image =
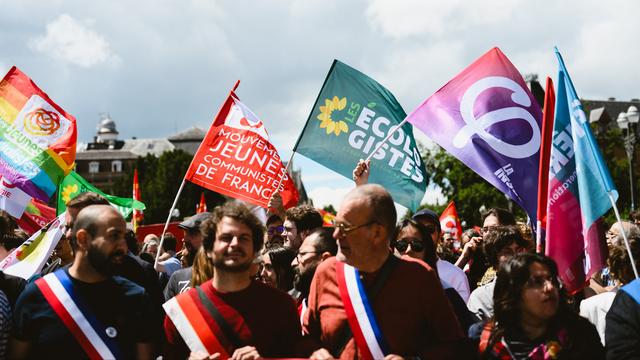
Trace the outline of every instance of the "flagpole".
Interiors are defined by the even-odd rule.
[[[616,218],[620,227],[620,231],[623,237],[626,249],[629,255],[630,260],[635,277],[637,279],[639,278],[638,271],[636,265],[635,260],[631,251],[628,239],[623,227],[620,215],[614,198],[612,192],[608,192],[609,198],[615,213]]]
[[[407,116],[401,123],[394,127],[392,131],[388,134],[384,140],[378,144],[374,151],[369,154],[365,161],[365,163],[369,161],[373,156],[373,155],[377,153],[388,140],[394,135],[396,131],[402,127],[408,120]]]
[[[155,258],[154,267],[155,268],[157,267],[159,258],[161,254],[161,251],[166,232],[172,216],[173,210],[176,208],[177,202],[186,182],[185,178],[184,177],[177,193],[171,208],[167,219],[161,235],[160,242],[158,246],[158,250]]]
[[[295,151],[292,151],[292,153],[281,176],[280,175],[279,181],[275,189],[276,192],[279,192],[279,189],[282,183],[284,177],[287,173],[293,158],[295,154]]]

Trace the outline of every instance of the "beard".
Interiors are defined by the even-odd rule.
[[[302,293],[304,298],[308,297],[310,289],[311,283],[313,279],[315,272],[319,263],[307,267],[302,273],[297,266],[294,270],[294,279],[293,284],[294,288]]]
[[[218,270],[231,273],[240,273],[245,272],[249,270],[253,262],[253,258],[248,257],[247,261],[241,263],[237,263],[232,265],[225,264],[225,257],[223,256],[217,257],[219,256],[214,256],[212,260],[213,266]],[[242,254],[245,255],[247,254]]]
[[[87,258],[90,265],[98,272],[104,275],[109,276],[113,275],[116,267],[119,263],[115,258],[120,258],[126,255],[123,251],[117,251],[109,255],[102,253],[98,248],[94,246],[89,246],[87,254]]]

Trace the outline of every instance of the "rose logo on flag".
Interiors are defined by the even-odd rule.
[[[320,113],[316,118],[321,121],[320,128],[326,129],[327,135],[333,133],[337,136],[339,136],[341,132],[348,132],[349,130],[347,123],[343,120],[334,120],[330,117],[334,111],[341,111],[346,107],[347,101],[346,96],[341,99],[334,95],[333,100],[325,99],[325,105],[319,107]]]
[[[246,117],[242,117],[240,120],[240,124],[243,126],[251,128],[257,128],[255,129],[262,127],[263,125],[262,121],[259,120],[255,122],[250,122]]]
[[[535,117],[523,107],[506,107],[488,112],[476,119],[474,112],[474,107],[476,100],[484,91],[495,87],[508,89],[512,91],[511,99],[514,103],[526,107],[531,106],[531,100],[526,91],[516,82],[506,77],[498,76],[491,76],[480,79],[468,88],[464,94],[460,103],[460,111],[465,124],[453,139],[453,145],[459,149],[464,148],[474,134],[480,136],[489,146],[502,155],[517,159],[522,159],[532,156],[539,150],[541,138],[540,130]],[[521,119],[526,121],[532,129],[531,137],[525,144],[510,144],[485,130],[492,125],[514,119]]]
[[[54,134],[60,127],[60,117],[55,111],[48,111],[40,107],[29,113],[24,118],[24,127],[26,131],[32,135],[39,136],[46,136]]]

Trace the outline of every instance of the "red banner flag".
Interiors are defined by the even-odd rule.
[[[541,253],[543,252],[542,246],[544,238],[544,232],[546,228],[547,205],[548,195],[549,168],[551,153],[551,147],[553,135],[553,128],[555,101],[555,95],[553,82],[551,78],[547,77],[546,82],[542,126],[542,136],[540,154],[540,165],[538,185],[539,188],[538,197],[536,243],[536,252]]]
[[[31,236],[47,224],[54,220],[56,216],[56,210],[50,207],[45,203],[34,198],[27,206],[21,218],[17,220],[17,225]]]
[[[457,240],[461,240],[462,230],[461,224],[459,219],[455,205],[453,201],[451,201],[445,210],[441,213],[440,220],[441,228],[443,233],[449,233]]]
[[[272,144],[262,122],[252,111],[239,101],[232,91],[219,112],[196,154],[186,174],[185,179],[206,188],[265,208],[282,175],[285,175],[279,188],[285,209],[298,204],[298,192],[292,180],[287,174],[276,149]]]
[[[203,191],[201,194],[201,197],[199,203],[196,208],[196,213],[200,213],[207,212],[207,208],[205,196]]]
[[[323,227],[334,227],[333,222],[335,218],[335,215],[329,212],[322,209],[317,209],[320,213],[322,217],[323,221]]]
[[[139,186],[138,174],[137,169],[134,170],[133,187],[133,191],[132,196],[134,200],[141,201],[141,196]],[[132,221],[133,228],[134,232],[135,232],[142,221],[144,217],[142,210],[133,209],[133,212],[131,221]]]

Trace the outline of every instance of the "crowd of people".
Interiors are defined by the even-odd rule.
[[[140,244],[121,216],[100,194],[83,192],[67,204],[67,231],[41,273],[27,280],[0,273],[0,358],[43,358],[218,359],[297,358],[332,359],[640,359],[640,280],[635,280],[628,251],[621,236],[626,233],[634,259],[640,260],[640,228],[632,222],[615,223],[606,234],[608,252],[607,267],[594,275],[583,291],[568,295],[559,280],[557,266],[551,258],[534,252],[530,231],[507,210],[495,208],[486,212],[481,226],[464,231],[458,239],[440,228],[439,214],[426,208],[398,222],[392,195],[379,185],[367,184],[368,167],[362,162],[353,173],[357,186],[346,195],[331,227],[323,226],[322,214],[307,204],[284,210],[278,195],[272,199],[270,216],[264,224],[243,203],[229,202],[180,222],[183,234],[148,235]],[[0,259],[8,254],[28,237],[6,213],[0,213]]]

